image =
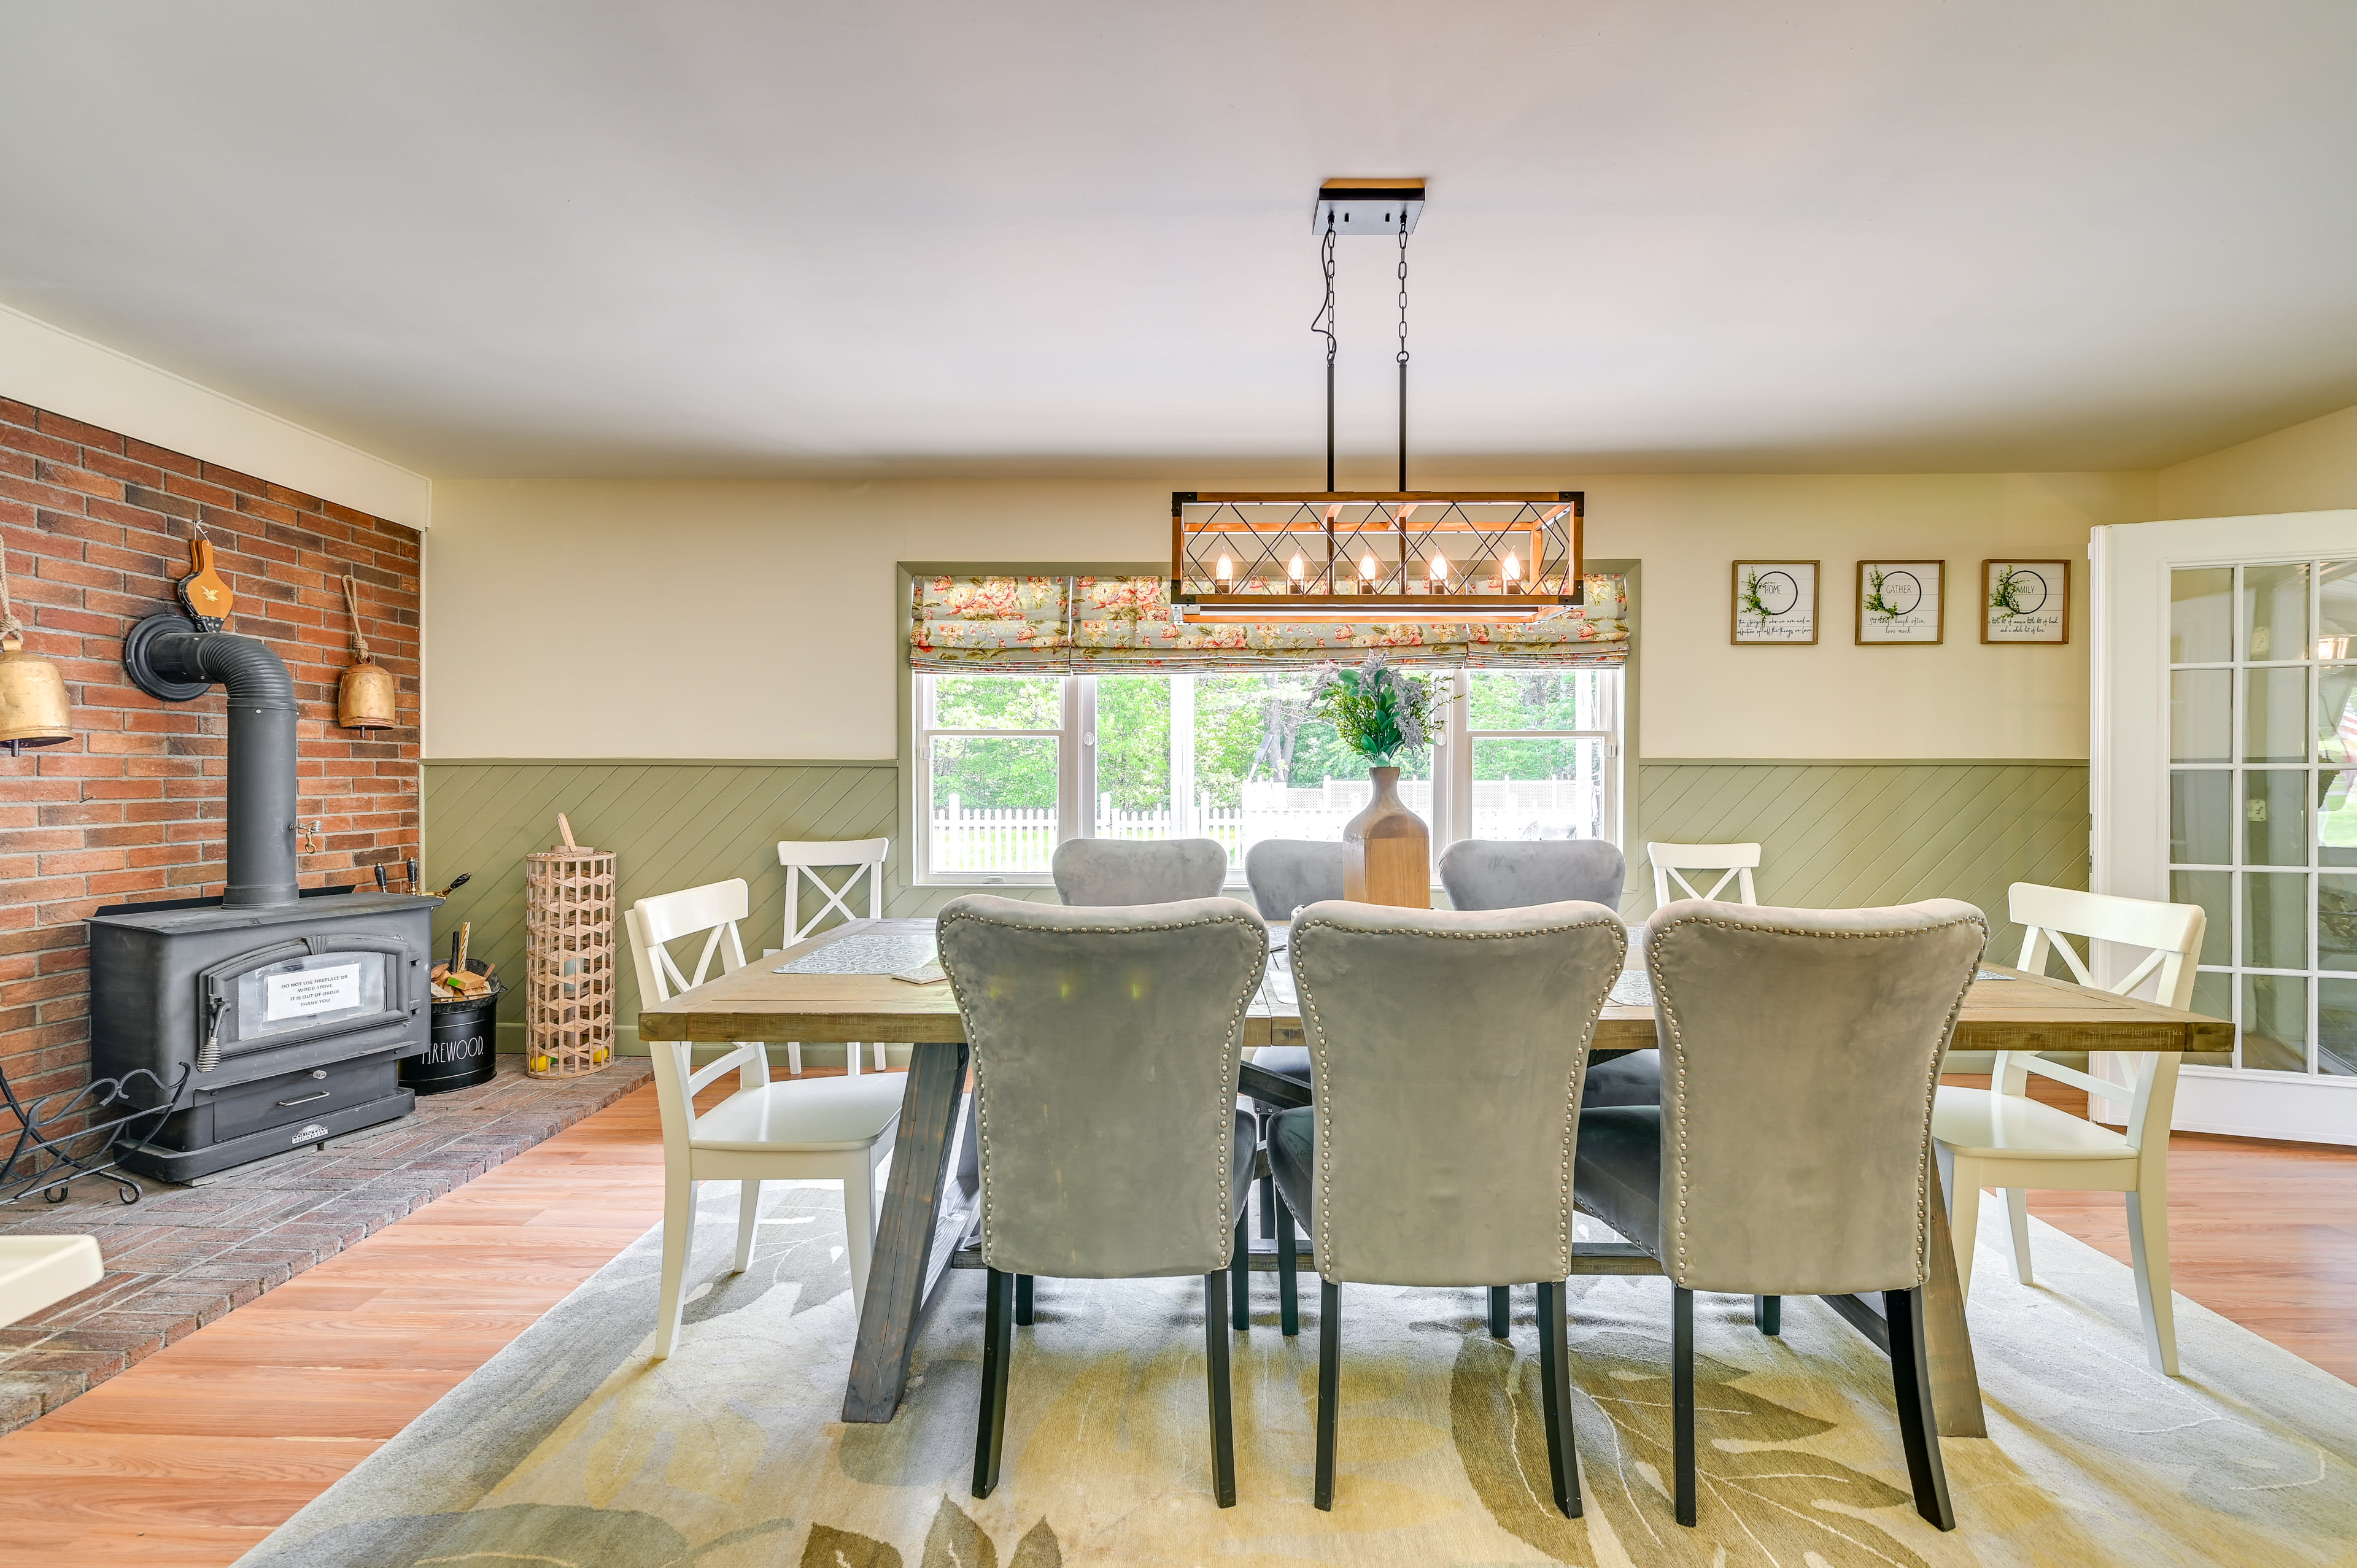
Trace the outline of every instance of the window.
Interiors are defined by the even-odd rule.
[[[1265,838],[1336,839],[1371,796],[1365,768],[1311,712],[1309,671],[1145,672],[1043,676],[917,672],[915,798],[921,817],[920,880],[937,883],[1044,883],[1056,843],[1081,836],[1142,840],[1211,836],[1229,849],[1232,883],[1242,885],[1243,852]],[[1435,852],[1458,838],[1620,838],[1621,671],[1614,668],[1418,671],[1449,696],[1438,745],[1403,768],[1402,799],[1433,825]]]
[[[1455,677],[1467,744],[1455,748],[1448,838],[1512,839],[1601,838],[1619,843],[1619,703],[1621,678],[1620,671],[1521,669],[1461,671]]]

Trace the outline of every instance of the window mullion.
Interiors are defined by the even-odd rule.
[[[1469,722],[1470,678],[1469,671],[1459,669],[1451,676],[1454,696],[1445,714],[1443,728],[1445,745],[1441,768],[1436,768],[1436,779],[1446,771],[1446,813],[1442,815],[1443,837],[1436,850],[1471,836],[1472,772],[1472,732]]]
[[[1196,810],[1195,703],[1194,677],[1190,674],[1168,675],[1169,745],[1168,769],[1173,837],[1203,836],[1203,825],[1198,822]]]
[[[1071,675],[1062,681],[1062,736],[1060,749],[1059,840],[1093,837],[1096,819],[1095,682],[1093,676]]]

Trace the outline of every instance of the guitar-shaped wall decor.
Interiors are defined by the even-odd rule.
[[[234,596],[226,580],[216,572],[213,563],[214,551],[210,540],[200,534],[190,542],[191,573],[176,583],[176,594],[184,611],[203,632],[219,631],[234,608]]]

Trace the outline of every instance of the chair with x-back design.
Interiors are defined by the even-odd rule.
[[[808,939],[832,915],[844,920],[881,918],[884,865],[890,843],[888,836],[856,841],[780,841],[775,847],[787,875],[782,935],[786,946]],[[862,1071],[861,1046],[856,1042],[845,1045],[846,1072],[855,1076]],[[820,908],[806,919],[802,917],[804,882],[820,896]],[[863,875],[866,878],[867,908],[864,918],[850,906]],[[788,1044],[788,1072],[798,1077],[802,1071],[799,1041]],[[873,1042],[874,1066],[878,1071],[886,1068],[885,1043]],[[845,870],[846,874],[834,886],[818,873],[823,870]]]
[[[2124,1195],[2133,1271],[2149,1361],[2164,1376],[2178,1373],[2167,1226],[2167,1159],[2181,1052],[2168,1051],[2115,1056],[2111,1068],[2126,1069],[2127,1081],[2083,1072],[2018,1049],[1996,1053],[1988,1090],[1949,1085],[1938,1089],[1932,1133],[1950,1177],[1951,1226],[1962,1294],[1972,1288],[1979,1197],[1984,1186],[2002,1192],[2007,1223],[2000,1235],[2020,1284],[2031,1283],[2028,1190],[2117,1191]],[[2009,888],[2009,914],[2026,931],[2018,968],[2040,975],[2057,953],[2082,985],[2098,984],[2067,934],[2149,950],[2119,982],[2104,989],[2126,996],[2151,982],[2158,1003],[2179,1010],[2189,1009],[2208,918],[2203,908],[2018,882]],[[2089,1092],[2091,1113],[2099,1099],[2124,1105],[2125,1128],[2118,1132],[2029,1097],[2028,1076],[2034,1073]]]
[[[1755,907],[1758,903],[1752,875],[1761,860],[1761,846],[1759,843],[1687,843],[1652,842],[1647,844],[1648,857],[1653,868],[1657,908],[1683,897],[1718,901],[1730,882],[1737,883],[1737,897],[1729,901]],[[1697,886],[1683,874],[1688,871],[1717,871],[1721,873],[1706,890]]]
[[[695,1186],[709,1179],[741,1183],[734,1273],[749,1267],[758,1234],[759,1187],[764,1180],[829,1179],[843,1183],[846,1266],[856,1323],[866,1285],[877,1220],[875,1170],[893,1148],[903,1095],[899,1079],[878,1074],[780,1084],[770,1081],[766,1045],[759,1042],[727,1042],[717,1058],[696,1069],[689,1041],[650,1041],[663,1139],[665,1205],[653,1358],[670,1356],[681,1326],[686,1273],[695,1229]],[[747,963],[737,924],[749,915],[749,889],[740,878],[639,900],[623,913],[641,1000],[652,1006]],[[695,1095],[732,1069],[739,1073],[740,1088],[723,1101],[699,1112]],[[683,969],[669,945],[702,939],[693,972]]]

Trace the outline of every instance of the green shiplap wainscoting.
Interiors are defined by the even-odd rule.
[[[617,852],[620,901],[739,875],[751,885],[752,914],[744,932],[749,952],[780,944],[784,880],[772,846],[780,839],[895,838],[887,870],[887,914],[929,915],[965,888],[909,886],[897,800],[899,770],[893,762],[431,759],[425,764],[425,828],[429,886],[468,871],[473,877],[436,916],[436,940],[445,949],[459,920],[472,921],[471,952],[497,962],[503,977],[520,977],[523,953],[523,855],[556,841],[555,813],[567,811],[579,842]],[[1758,893],[1766,903],[1847,908],[1953,896],[1978,904],[1991,918],[1993,956],[2008,961],[2018,950],[2019,929],[2005,918],[2006,886],[2017,879],[2084,887],[2088,870],[2087,768],[2083,762],[1945,760],[1900,762],[1685,759],[1640,762],[1630,815],[1627,918],[1641,921],[1653,906],[1645,841],[1763,843]],[[636,982],[626,954],[619,962],[619,1048],[635,1053]],[[522,1050],[521,998],[501,1003],[500,1048]],[[808,1059],[826,1063],[840,1051],[813,1046]],[[1044,890],[1006,889],[1012,895],[1053,897]]]
[[[2087,764],[2079,761],[1949,760],[1917,761],[1650,760],[1640,762],[1628,853],[1630,878],[1623,915],[1639,921],[1655,907],[1645,841],[1692,843],[1760,842],[1763,852],[1755,886],[1762,903],[1816,908],[1867,907],[1947,896],[1975,903],[1990,918],[1990,956],[2008,963],[2018,955],[2021,932],[2007,917],[2007,886],[2017,880],[2082,888],[2088,885],[2090,825]]]
[[[955,889],[909,889],[897,828],[897,767],[889,762],[430,759],[425,764],[424,811],[427,886],[440,886],[464,871],[473,876],[436,916],[436,940],[443,953],[459,920],[471,921],[470,952],[497,963],[502,978],[521,979],[524,946],[524,855],[557,843],[556,813],[566,811],[578,843],[617,852],[618,909],[649,895],[741,876],[750,884],[752,913],[742,932],[749,954],[780,944],[785,879],[773,845],[781,839],[839,840],[896,836],[887,870],[888,914],[922,915],[954,895]],[[619,954],[619,1047],[636,1052],[637,984],[628,954]],[[500,1049],[522,1050],[522,998],[500,1004]],[[807,1057],[819,1061],[839,1058],[840,1047],[813,1047]],[[806,893],[805,915],[823,906]],[[854,907],[865,908],[865,883]]]

